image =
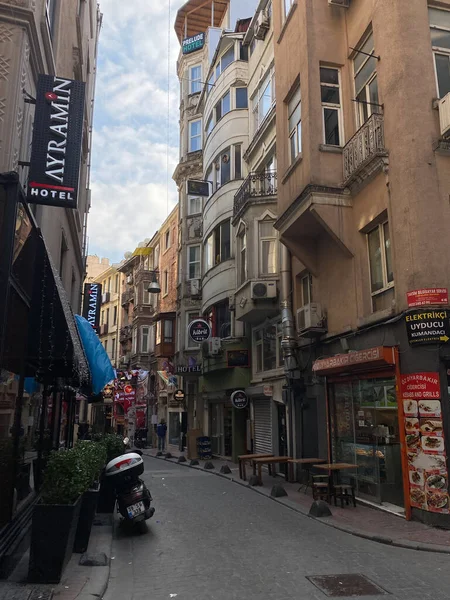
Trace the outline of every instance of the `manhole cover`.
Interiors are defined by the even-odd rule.
[[[330,597],[345,597],[360,596],[383,595],[388,593],[364,576],[359,574],[343,574],[341,575],[332,575],[307,577],[313,584],[325,594]]]

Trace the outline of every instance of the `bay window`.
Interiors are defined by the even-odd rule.
[[[248,101],[247,88],[243,87],[245,88],[236,88],[236,98],[235,103],[236,109],[244,109],[248,108]]]
[[[206,169],[205,179],[211,183],[211,190],[213,194],[224,185],[234,179],[242,179],[242,144],[237,144],[230,147],[225,148],[214,160],[212,164]]]
[[[174,322],[171,320],[167,319],[165,320],[164,321],[164,343],[173,343],[174,339],[173,332],[174,334]]]
[[[275,101],[274,69],[272,68],[266,75],[260,84],[252,99],[253,127],[253,134],[257,131],[263,122],[266,116],[271,109]]]
[[[194,279],[199,279],[201,275],[201,268],[200,257],[201,249],[200,245],[194,245],[188,247],[188,274],[189,280]]]
[[[230,221],[228,220],[217,226],[205,241],[205,271],[207,271],[216,265],[230,258],[231,256],[231,234]]]

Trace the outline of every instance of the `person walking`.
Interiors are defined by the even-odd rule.
[[[161,420],[157,427],[158,445],[158,451],[160,452],[164,452],[165,450],[166,439],[167,427],[166,423],[164,419],[161,419]]]

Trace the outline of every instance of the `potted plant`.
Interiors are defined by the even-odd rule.
[[[35,491],[38,492],[42,484],[43,473],[46,467],[46,465],[52,449],[52,441],[49,429],[44,432],[42,443],[40,442],[40,438],[38,437],[35,443],[35,449],[37,452],[41,451],[41,457],[33,458],[33,478]]]
[[[63,571],[71,556],[73,547],[81,504],[81,496],[91,485],[90,472],[80,459],[80,454],[74,449],[54,452],[50,455],[44,475],[41,491],[41,502],[34,507],[32,521],[29,569],[28,578],[30,582],[39,583],[59,583]]]
[[[97,509],[99,513],[113,513],[115,504],[115,493],[112,485],[102,472],[100,479],[100,491]],[[94,436],[94,439],[104,445],[106,452],[106,464],[110,461],[124,453],[125,449],[122,437],[114,434],[107,434],[103,435]]]
[[[73,552],[80,553],[87,551],[91,530],[97,508],[100,486],[99,482],[100,474],[106,463],[107,454],[105,445],[101,443],[93,441],[80,441],[75,445],[75,450],[78,454],[80,460],[89,473],[91,484],[88,490],[83,493],[79,518],[74,543]]]

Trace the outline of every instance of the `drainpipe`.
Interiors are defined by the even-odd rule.
[[[284,363],[284,368],[287,384],[287,405],[289,434],[288,439],[289,443],[288,452],[290,456],[296,457],[296,442],[295,411],[293,399],[294,393],[294,388],[293,384],[294,380],[300,378],[300,371],[296,351],[297,344],[292,309],[292,288],[291,257],[290,252],[284,244],[281,244],[281,299],[280,303],[282,323],[282,347]]]

